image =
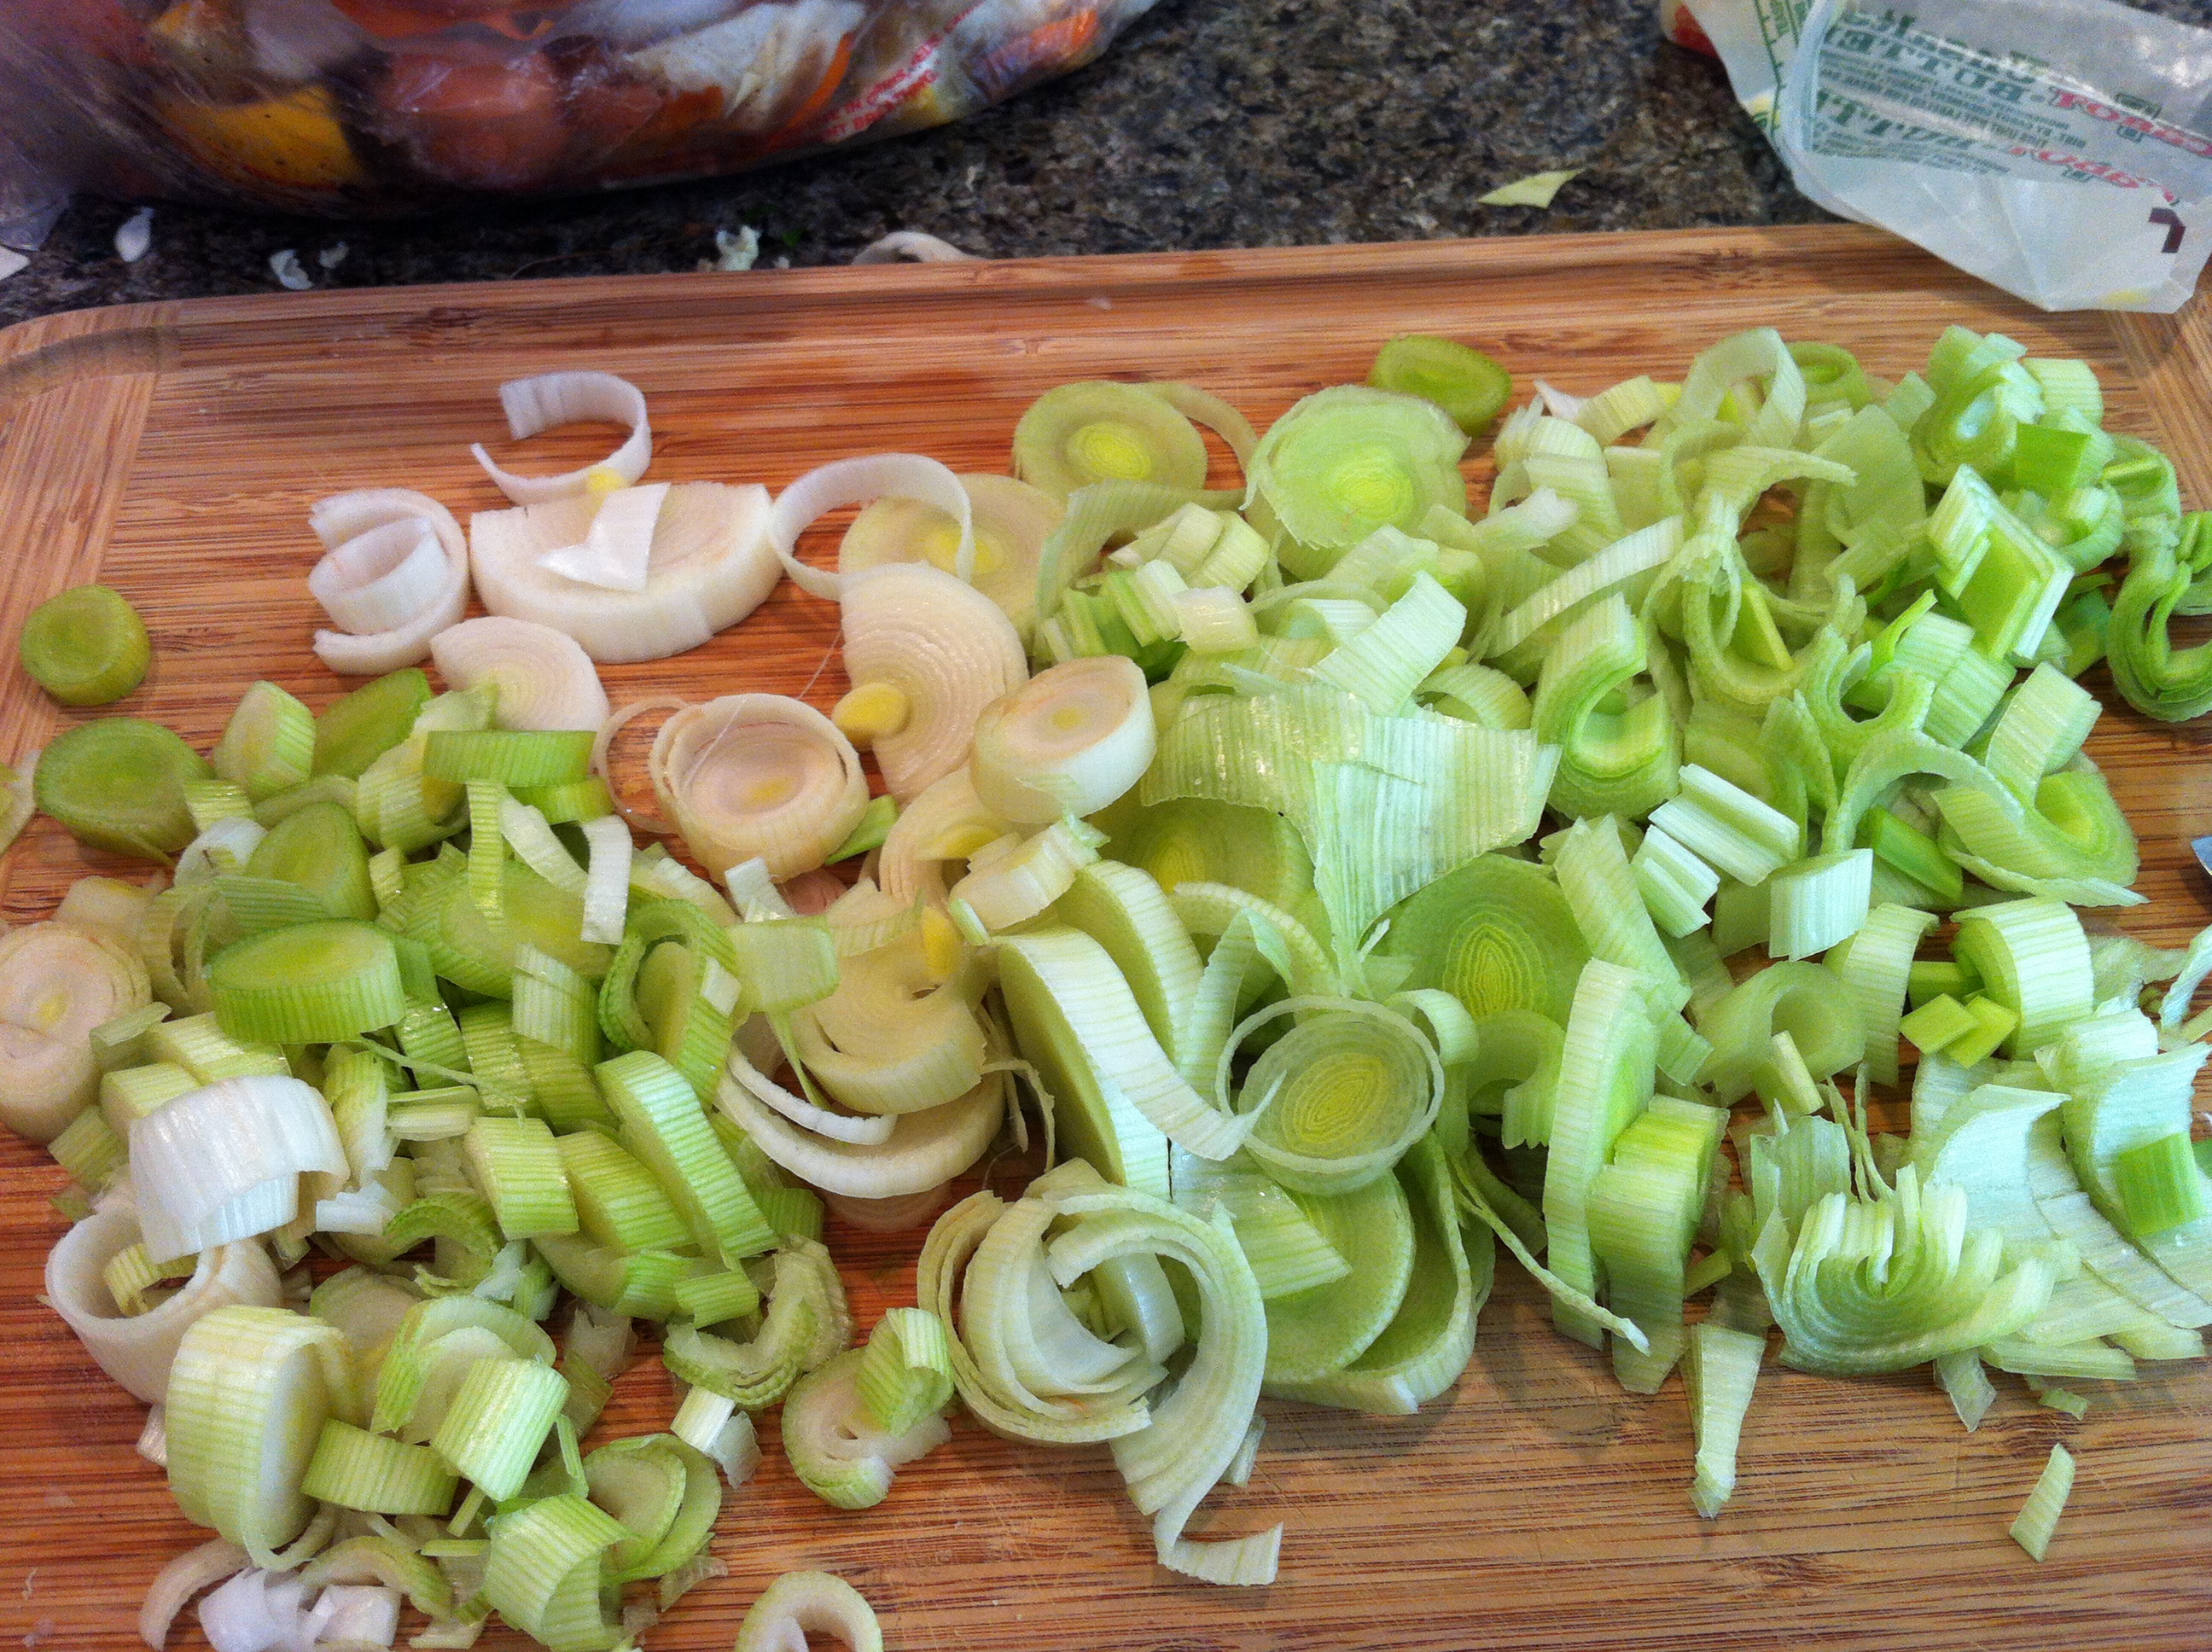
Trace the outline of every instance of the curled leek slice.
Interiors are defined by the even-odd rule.
[[[243,1549],[221,1539],[213,1539],[169,1560],[149,1586],[142,1606],[137,1625],[141,1638],[156,1652],[161,1652],[174,1620],[194,1594],[247,1568],[252,1563]]]
[[[876,1616],[863,1596],[842,1579],[823,1571],[788,1572],[776,1579],[750,1607],[738,1631],[735,1652],[798,1652],[811,1637],[833,1637],[853,1652],[883,1652],[884,1643]]]
[[[841,963],[836,987],[829,996],[792,1013],[791,1051],[809,1077],[844,1106],[863,1114],[892,1115],[924,1112],[955,1102],[981,1082],[987,1057],[986,1041],[973,1011],[981,987],[962,969],[942,976],[934,966],[929,938],[917,932]]]
[[[105,1271],[112,1260],[142,1242],[137,1214],[130,1198],[118,1195],[68,1230],[50,1254],[45,1270],[45,1296],[103,1370],[136,1397],[150,1404],[161,1404],[179,1345],[196,1320],[220,1308],[240,1305],[274,1308],[283,1300],[281,1282],[265,1249],[256,1242],[239,1242],[200,1250],[190,1277],[179,1289],[145,1313],[125,1316],[118,1312],[105,1281]]]
[[[1255,1122],[1244,1149],[1279,1181],[1294,1191],[1325,1195],[1352,1192],[1387,1174],[1437,1120],[1446,1078],[1435,1047],[1407,1017],[1389,1008],[1352,999],[1292,998],[1259,1011],[1234,1029],[1221,1053],[1216,1075],[1216,1093],[1227,1094],[1232,1060],[1246,1037],[1287,1015],[1304,1017],[1260,1054],[1246,1077],[1239,1101]]]
[[[988,1145],[1005,1116],[1007,1104],[1003,1074],[991,1073],[963,1096],[943,1106],[897,1116],[888,1138],[879,1145],[851,1144],[804,1130],[757,1096],[743,1080],[734,1059],[716,1094],[720,1107],[776,1164],[826,1193],[872,1200],[895,1198],[933,1189],[972,1165]]]
[[[648,770],[660,805],[701,862],[715,874],[758,857],[774,878],[787,878],[819,865],[848,836],[868,805],[867,787],[853,745],[827,717],[801,701],[779,695],[741,694],[684,708],[664,722],[654,741]]]
[[[1064,507],[1051,495],[1025,483],[995,475],[962,475],[957,478],[971,505],[975,564],[969,581],[1000,607],[1025,637],[1036,617],[1038,568],[1044,544],[1063,519]],[[955,515],[919,499],[887,496],[866,507],[854,519],[841,544],[837,572],[842,576],[893,562],[924,562],[957,576],[959,526]]]
[[[769,498],[763,487],[687,482],[672,485],[655,519],[644,589],[617,592],[570,579],[543,565],[544,554],[584,538],[597,503],[588,496],[562,497],[507,511],[478,513],[470,525],[471,561],[478,595],[490,612],[547,626],[573,637],[599,664],[658,659],[696,647],[753,611],[777,581],[778,565],[768,541]]]
[[[1043,825],[1066,815],[1089,816],[1115,802],[1135,785],[1152,760],[1156,742],[1152,708],[1142,670],[1124,656],[1107,655],[1075,659],[1050,668],[985,708],[975,723],[971,771],[979,799],[1006,820]]]
[[[342,675],[384,675],[426,658],[434,635],[462,620],[467,603],[470,569],[466,543],[450,510],[427,495],[404,489],[365,489],[322,499],[311,508],[310,525],[326,552],[309,577],[309,587],[337,629],[317,631],[314,650],[325,665]]]
[[[987,597],[927,564],[897,563],[878,568],[842,581],[843,658],[854,689],[847,703],[869,693],[896,702],[896,715],[881,718],[869,740],[888,791],[902,805],[967,762],[978,717],[984,708],[1028,680],[1026,656],[1012,623]]]
[[[948,572],[956,580],[965,583],[975,573],[975,545],[972,503],[961,479],[938,461],[917,455],[890,453],[863,456],[835,462],[800,477],[776,496],[768,522],[770,545],[785,570],[803,591],[830,600],[842,600],[846,576],[813,568],[798,559],[797,547],[801,536],[822,515],[842,506],[869,503],[886,497],[915,501],[951,517],[957,530]]]
[[[611,714],[610,702],[590,658],[573,638],[557,630],[525,620],[496,615],[466,620],[440,633],[432,641],[430,655],[447,683],[457,690],[495,687],[497,722],[501,728],[523,731],[599,730]]]
[[[1783,1361],[1815,1374],[1845,1376],[1905,1370],[1954,1351],[1983,1346],[2021,1330],[2045,1310],[2053,1286],[2052,1264],[2045,1255],[2023,1256],[2007,1267],[2002,1235],[1994,1229],[1968,1229],[1966,1192],[1941,1182],[1922,1187],[1917,1166],[1901,1166],[1893,1197],[1865,1203],[1832,1192],[1810,1208],[1794,1230],[1781,1211],[1770,1216],[1752,1256],[1784,1339]]]
[[[349,1164],[328,1105],[318,1090],[292,1078],[264,1075],[222,1079],[179,1096],[132,1123],[130,1133],[139,1219],[149,1256],[178,1257],[271,1230],[291,1221],[298,1212],[301,1175],[312,1171],[344,1178]]]
[[[856,1509],[875,1506],[888,1494],[895,1471],[950,1441],[951,1429],[940,1414],[930,1411],[903,1430],[887,1429],[876,1420],[866,1401],[860,1381],[866,1356],[860,1350],[842,1352],[799,1380],[786,1394],[781,1417],[785,1452],[801,1483],[834,1508]]]
[[[971,768],[964,765],[931,785],[903,807],[887,835],[878,861],[878,879],[884,895],[902,908],[924,897],[940,906],[945,896],[942,863],[963,859],[1012,830],[1013,826],[984,805],[975,788]]]
[[[112,941],[56,921],[21,927],[0,938],[0,1120],[28,1141],[49,1143],[92,1102],[100,1079],[89,1036],[94,1028],[151,1002],[147,971],[134,955]]]
[[[634,385],[613,374],[594,371],[568,371],[527,377],[501,384],[499,394],[512,440],[520,441],[554,428],[576,422],[601,421],[629,426],[629,434],[617,449],[600,463],[550,477],[520,477],[500,467],[481,444],[471,445],[472,455],[501,491],[517,505],[532,505],[588,493],[596,474],[611,474],[624,487],[636,483],[651,462],[652,440],[645,397]]]

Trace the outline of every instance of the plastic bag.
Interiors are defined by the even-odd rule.
[[[1907,9],[1837,0],[1680,0],[1725,64],[1738,99],[1769,135],[1802,192],[1831,212],[1893,230],[1960,267],[2050,311],[2089,308],[2173,312],[2189,299],[2212,245],[2212,33],[2106,0],[1920,0]],[[1673,15],[1667,31],[1681,44],[1701,45]]]
[[[216,202],[337,216],[408,214],[467,202],[639,185],[731,172],[951,121],[1090,61],[1154,0],[0,0],[0,106],[10,112],[0,141],[0,242],[35,246],[71,190]]]

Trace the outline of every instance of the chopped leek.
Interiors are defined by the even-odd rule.
[[[2012,1538],[2034,1561],[2042,1561],[2073,1485],[2075,1470],[2075,1457],[2062,1445],[2054,1445],[2027,1501],[2008,1530]]]
[[[151,649],[144,623],[131,604],[110,586],[94,584],[74,587],[41,603],[26,617],[20,640],[20,655],[26,671],[58,702],[75,707],[106,705],[124,697],[139,687],[151,659]]]
[[[1440,406],[1469,437],[1486,432],[1511,397],[1511,375],[1492,357],[1451,340],[1425,335],[1408,335],[1394,339],[1377,354],[1367,381],[1376,389],[1422,398]]]

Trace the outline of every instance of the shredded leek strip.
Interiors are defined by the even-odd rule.
[[[2063,1445],[2053,1444],[2049,1457],[2027,1501],[2008,1530],[2010,1535],[2030,1557],[2039,1563],[2045,1558],[2051,1536],[2072,1490],[2075,1470],[2075,1459]]]
[[[1656,1393],[1686,1346],[1681,1308],[1687,1292],[1683,1273],[1712,1176],[1716,1152],[1728,1118],[1721,1108],[1656,1095],[1616,1139],[1610,1160],[1590,1183],[1588,1218],[1590,1245],[1608,1283],[1608,1302],[1613,1311],[1634,1317],[1650,1341],[1646,1350],[1617,1340],[1612,1351],[1616,1375],[1631,1392]]]
[[[1571,1011],[1553,1102],[1543,1202],[1550,1267],[1565,1282],[1583,1294],[1594,1293],[1597,1277],[1588,1225],[1589,1194],[1619,1136],[1652,1096],[1656,1036],[1639,978],[1628,969],[1594,958],[1581,972]],[[1565,1334],[1597,1346],[1601,1330],[1572,1306],[1554,1300],[1554,1321]]]
[[[1686,1382],[1691,1394],[1696,1442],[1692,1503],[1698,1515],[1714,1519],[1731,1497],[1735,1485],[1741,1428],[1750,1402],[1765,1347],[1765,1337],[1732,1329],[1709,1319],[1691,1328],[1685,1364]]]
[[[1556,638],[1545,659],[1533,703],[1532,723],[1538,741],[1559,747],[1560,756],[1549,799],[1553,809],[1577,817],[1615,813],[1626,817],[1644,817],[1674,795],[1679,785],[1679,736],[1665,698],[1633,687],[1648,664],[1644,633],[1617,592],[1583,610]]]
[[[817,1570],[786,1573],[774,1581],[750,1607],[739,1630],[735,1652],[789,1652],[793,1644],[811,1636],[833,1636],[853,1652],[883,1652],[883,1640],[875,1614],[865,1599],[852,1586],[831,1574]]]

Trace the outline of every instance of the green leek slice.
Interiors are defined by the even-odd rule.
[[[407,1011],[406,999],[391,938],[370,924],[331,920],[276,929],[228,947],[212,960],[208,969],[220,1026],[231,1038],[281,1044],[333,1042],[395,1024]]]
[[[18,648],[25,671],[61,704],[77,707],[106,705],[131,693],[145,677],[152,651],[144,623],[131,604],[110,586],[97,584],[74,587],[37,605],[24,622]]]
[[[1203,488],[1208,463],[1205,445],[1188,419],[1167,401],[1141,386],[1101,380],[1061,385],[1033,402],[1015,428],[1013,466],[1018,478],[1062,501],[1086,485],[1102,482],[1149,483],[1184,489]]]
[[[432,698],[427,675],[418,668],[410,667],[378,678],[346,695],[325,709],[316,722],[313,774],[360,778],[378,756],[406,739],[417,717]]]
[[[1488,428],[1512,396],[1511,375],[1492,357],[1451,340],[1425,335],[1406,335],[1392,340],[1379,351],[1368,375],[1368,384],[1379,390],[1421,398],[1439,405],[1468,436],[1479,436]]]
[[[1566,1285],[1586,1295],[1594,1294],[1598,1278],[1589,1225],[1589,1196],[1622,1131],[1652,1097],[1656,1037],[1639,976],[1595,957],[1582,971],[1563,1043],[1549,1130],[1550,1155],[1544,1180],[1543,1212],[1549,1241],[1548,1266]],[[1598,1346],[1602,1329],[1578,1309],[1555,1298],[1553,1316],[1562,1333]]]
[[[297,885],[311,893],[328,916],[367,920],[377,916],[377,905],[369,877],[368,852],[349,811],[333,802],[311,804],[278,822],[255,848],[243,869],[250,878],[279,879]]]
[[[2075,1459],[2063,1445],[2054,1444],[2027,1501],[2008,1530],[2011,1537],[2034,1561],[2042,1562],[2074,1483],[2075,1470]]]
[[[1712,1178],[1715,1154],[1729,1119],[1723,1108],[1658,1095],[1617,1136],[1610,1160],[1592,1181],[1588,1198],[1589,1242],[1608,1283],[1608,1303],[1614,1312],[1633,1318],[1649,1338],[1649,1348],[1638,1350],[1625,1339],[1615,1340],[1612,1350],[1616,1376],[1631,1392],[1656,1393],[1686,1348],[1684,1270]]]
[[[1269,427],[1247,470],[1253,495],[1265,501],[1292,538],[1322,553],[1352,547],[1386,524],[1413,533],[1432,505],[1464,515],[1468,495],[1457,464],[1468,440],[1448,412],[1426,399],[1358,386],[1336,386],[1304,398]]]
[[[215,778],[215,769],[175,735],[159,725],[128,717],[96,720],[66,731],[49,744],[39,760],[33,783],[37,806],[89,847],[143,859],[166,859],[185,847],[197,834],[182,790],[186,782]]]
[[[1449,991],[1478,1019],[1525,1010],[1564,1025],[1588,951],[1581,940],[1572,909],[1553,877],[1539,866],[1500,854],[1485,854],[1432,882],[1395,908],[1379,950],[1382,955],[1412,962],[1407,987]]]

